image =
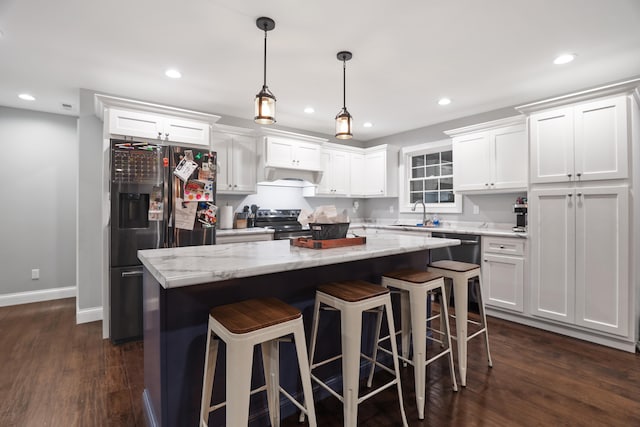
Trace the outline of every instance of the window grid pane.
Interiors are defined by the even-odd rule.
[[[409,179],[409,197],[410,203],[414,203],[418,201],[435,204],[444,203],[455,203],[455,196],[453,192],[453,168],[452,149],[440,152],[416,155],[411,157],[411,175]]]

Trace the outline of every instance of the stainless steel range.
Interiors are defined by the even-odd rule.
[[[256,214],[255,223],[255,227],[260,227],[269,228],[274,230],[274,240],[280,240],[298,237],[311,237],[311,232],[308,227],[303,227],[297,220],[300,213],[300,209],[259,209]]]

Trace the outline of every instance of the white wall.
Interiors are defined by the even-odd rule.
[[[75,295],[76,275],[76,250],[77,150],[76,117],[4,107],[0,107],[0,146],[3,152],[0,169],[0,200],[2,200],[0,212],[0,306]],[[31,269],[40,269],[40,280],[31,280]]]

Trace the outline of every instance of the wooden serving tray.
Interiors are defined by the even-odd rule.
[[[315,240],[302,237],[290,240],[290,245],[300,247],[315,249],[324,249],[360,245],[366,244],[366,237],[361,237],[345,238],[325,240]]]

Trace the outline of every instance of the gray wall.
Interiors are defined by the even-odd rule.
[[[7,294],[76,286],[76,245],[77,155],[76,118],[68,116],[4,107],[0,107],[0,144],[3,153],[0,169],[0,197],[2,208],[0,212],[0,267],[0,294]],[[31,280],[31,269],[40,269],[40,280]]]

